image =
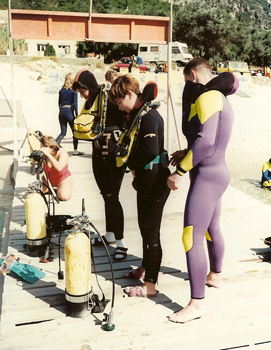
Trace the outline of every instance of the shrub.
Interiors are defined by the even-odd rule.
[[[48,43],[47,42],[46,47],[44,51],[44,56],[56,56],[56,53],[54,47]]]

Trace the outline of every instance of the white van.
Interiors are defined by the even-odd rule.
[[[139,44],[138,49],[138,56],[142,58],[145,63],[158,63],[167,62],[167,52],[168,44],[161,45],[155,44]],[[178,66],[182,66],[186,64],[193,56],[189,53],[187,44],[175,41],[171,43],[172,51],[172,61],[177,63]]]

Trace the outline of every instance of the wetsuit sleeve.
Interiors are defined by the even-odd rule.
[[[186,156],[180,163],[177,167],[177,174],[182,175],[189,171],[204,159],[205,157],[210,156],[210,151],[213,147],[215,143],[216,138],[220,112],[222,111],[223,105],[223,101],[221,93],[217,91],[210,91],[201,95],[191,107],[188,123],[193,123],[196,121],[192,119],[197,117],[199,125],[197,134],[195,136],[193,143],[188,147]]]
[[[61,102],[61,93],[59,90],[58,103],[59,108],[60,108]]]
[[[153,160],[160,154],[160,149],[158,140],[159,126],[158,118],[155,117],[155,113],[159,113],[153,109],[143,116],[140,127],[139,144],[138,148],[134,154],[130,163],[129,164],[129,168],[132,170],[138,167],[144,167]]]

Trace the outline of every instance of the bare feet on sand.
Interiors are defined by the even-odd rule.
[[[173,314],[168,317],[169,321],[176,323],[185,323],[202,317],[205,313],[204,301],[203,299],[197,300],[199,299],[191,299],[188,305],[183,309]]]
[[[208,275],[207,276],[206,281],[206,285],[216,288],[221,288],[222,286],[222,282],[221,273],[217,273],[210,271]]]

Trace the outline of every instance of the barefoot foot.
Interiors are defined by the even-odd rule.
[[[206,281],[206,285],[216,288],[221,288],[222,286],[222,281],[221,274],[210,271],[208,275],[207,276]]]
[[[173,314],[168,317],[169,321],[176,323],[184,323],[197,319],[201,318],[205,313],[205,308],[204,308],[202,300],[196,300],[196,302],[190,301],[190,303],[183,309]],[[191,299],[194,300],[196,299]]]

